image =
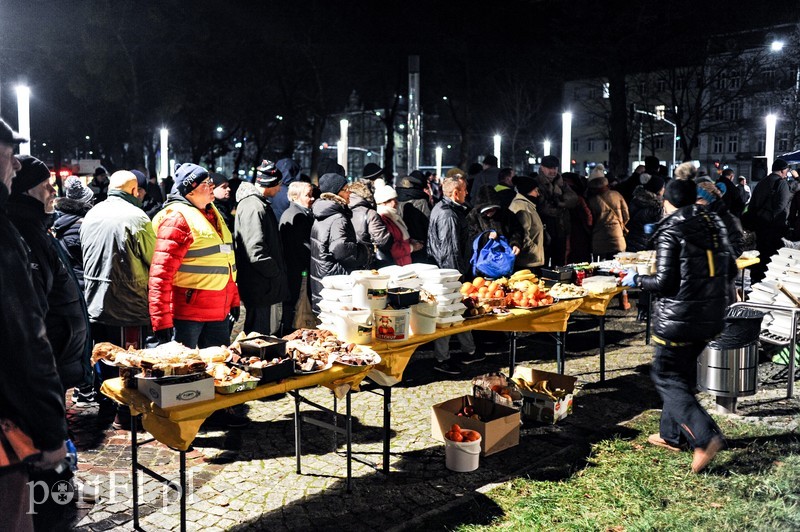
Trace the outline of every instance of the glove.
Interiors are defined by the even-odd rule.
[[[239,319],[240,315],[240,307],[232,307],[229,314],[228,319],[231,324],[232,325],[236,323]]]
[[[644,234],[648,235],[652,234],[655,230],[656,224],[644,224],[643,227]]]
[[[635,270],[628,270],[624,278],[622,279],[621,284],[622,286],[631,287],[637,287],[638,275]]]
[[[155,331],[153,335],[145,339],[145,343],[147,348],[153,348],[163,344],[169,343],[172,339],[172,328],[168,328]]]

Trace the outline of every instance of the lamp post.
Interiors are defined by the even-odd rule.
[[[543,143],[543,155],[546,156],[550,155],[551,149],[551,141],[546,139]]]
[[[766,132],[765,155],[767,162],[767,172],[771,171],[771,169],[774,157],[775,143],[777,116],[774,114],[770,114],[766,116]]]
[[[437,178],[441,178],[442,169],[442,165],[443,151],[442,147],[437,146],[435,149],[436,174]]]
[[[30,88],[24,85],[20,85],[16,87],[18,110],[18,126],[20,135],[30,140],[30,110],[29,106],[30,92]],[[19,149],[21,155],[30,155],[30,141],[21,143]]]
[[[160,181],[163,181],[170,173],[168,143],[169,133],[167,128],[161,128],[160,133]]]
[[[498,167],[503,166],[500,164],[501,158],[501,146],[502,138],[500,134],[495,134],[493,138],[494,142],[494,155],[497,160]]]
[[[562,132],[561,167],[561,172],[567,172],[571,170],[571,157],[572,115],[569,111],[562,114]]]
[[[659,105],[655,107],[656,113],[652,113],[647,111],[636,109],[634,107],[634,112],[644,115],[651,116],[657,120],[665,122],[673,127],[672,159],[671,168],[669,174],[670,176],[676,165],[676,155],[677,133],[677,124],[665,118],[664,116],[666,107],[663,105]],[[641,150],[642,138],[641,121],[640,124],[640,136],[639,159],[641,162]]]
[[[338,163],[345,169],[345,173],[347,173],[348,167],[348,133],[349,121],[346,119],[340,119],[340,140],[337,144],[338,153],[337,154]]]

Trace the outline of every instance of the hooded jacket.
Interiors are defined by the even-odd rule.
[[[238,275],[237,280],[241,299],[246,306],[263,307],[284,301],[289,295],[286,264],[277,221],[268,200],[262,196],[260,189],[251,183],[242,183],[237,191],[236,198],[238,205],[235,220],[234,240]]]
[[[358,243],[351,219],[352,214],[344,199],[337,195],[324,192],[312,206],[312,210],[315,220],[312,227],[310,239],[311,251],[311,263],[310,274],[313,306],[315,312],[319,312],[318,303],[321,299],[320,292],[322,288],[321,279],[329,275],[348,274],[352,271],[365,268],[370,261],[370,253],[366,246]]]
[[[176,194],[169,196],[164,208],[154,220],[157,239],[150,272],[149,289],[150,320],[155,331],[174,327],[174,319],[201,322],[215,322],[225,320],[232,308],[241,306],[235,279],[235,264],[229,264],[232,253],[221,246],[232,246],[232,239],[222,218],[212,203],[203,210],[198,209],[182,196]],[[218,251],[212,255],[204,254],[192,257],[193,261],[215,261],[219,266],[227,268],[227,281],[218,282],[223,274],[204,275],[193,272],[180,272],[191,249],[201,238],[203,242],[215,241],[220,243]],[[178,276],[188,277],[188,286],[175,283]],[[181,213],[180,209],[186,209],[192,219],[198,219],[198,223],[191,222]],[[210,285],[221,285],[220,288],[202,288]],[[188,209],[194,209],[200,216],[192,216],[196,213]]]
[[[86,215],[80,229],[80,236],[84,267],[85,296],[91,321],[113,326],[145,326],[150,324],[148,304],[148,290],[149,270],[155,246],[155,234],[150,220],[131,195],[117,190],[111,190],[107,199],[94,206]]]
[[[279,220],[279,230],[285,257],[290,302],[296,302],[300,293],[303,272],[309,272],[311,261],[311,251],[310,238],[314,217],[310,208],[306,208],[295,202],[291,202]]]
[[[468,241],[467,206],[455,203],[452,199],[445,197],[435,205],[431,213],[428,235],[428,253],[433,262],[441,268],[457,269],[464,275],[469,276]]]
[[[648,224],[654,224],[660,221],[663,216],[663,198],[639,185],[633,192],[633,196],[629,206],[630,219],[627,225],[629,232],[626,236],[627,251],[634,252],[642,251],[650,248],[648,243],[649,237],[644,231],[644,226]]]
[[[301,171],[299,164],[290,158],[284,158],[277,161],[275,165],[282,175],[280,189],[272,199],[271,204],[274,213],[277,220],[280,220],[283,213],[288,207],[290,202],[288,198],[288,186],[293,182],[299,180]]]
[[[377,212],[375,205],[373,194],[365,183],[357,181],[348,185],[351,192],[349,207],[352,213],[352,223],[358,242],[373,248],[376,255],[379,250],[382,255],[389,256],[391,247],[393,242],[392,237],[383,220]]]
[[[52,350],[47,338],[43,310],[38,304],[31,277],[32,270],[27,247],[6,213],[8,189],[0,184],[0,283],[0,301],[4,307],[0,317],[0,338],[4,339],[0,351],[0,417],[14,422],[29,436],[38,449],[47,451],[59,448],[67,438],[67,429],[63,388],[57,372]]]
[[[67,252],[70,260],[70,265],[75,273],[81,292],[84,292],[84,273],[80,237],[80,228],[86,214],[93,205],[89,203],[78,201],[70,198],[62,197],[57,200],[55,209],[62,214],[56,220],[53,226],[55,236]]]
[[[410,238],[426,245],[428,234],[429,222],[431,214],[430,198],[420,183],[408,178],[403,178],[395,189],[397,194],[398,208],[408,229]],[[411,254],[412,262],[426,262],[429,256],[425,246],[421,249]]]
[[[524,248],[525,234],[524,229],[514,214],[509,209],[500,207],[491,218],[480,212],[483,208],[493,205],[499,205],[500,200],[496,191],[492,187],[484,186],[475,193],[474,207],[467,216],[468,233],[468,253],[471,258],[475,248],[474,242],[484,231],[496,231],[499,235],[504,237],[511,248],[515,246],[521,250]],[[480,250],[489,240],[488,234],[483,234],[477,244],[477,249]]]
[[[509,210],[514,213],[523,229],[523,246],[520,247],[521,251],[515,261],[515,269],[530,268],[544,265],[544,228],[532,198],[516,193],[509,206]]]
[[[638,281],[642,289],[653,292],[657,298],[654,311],[654,332],[657,341],[686,342],[706,342],[722,331],[724,318],[729,301],[729,283],[733,281],[737,271],[724,225],[717,215],[708,211],[704,206],[690,205],[677,210],[658,223],[653,238],[656,246],[657,274],[650,276],[641,276]]]
[[[52,217],[44,212],[44,205],[38,200],[29,196],[13,195],[9,201],[8,214],[30,248],[31,263],[33,270],[33,284],[41,307],[45,312],[45,325],[56,362],[59,376],[65,389],[85,383],[90,369],[86,348],[89,324],[81,303],[82,294],[68,265],[62,262],[58,248],[59,242],[48,232]]]

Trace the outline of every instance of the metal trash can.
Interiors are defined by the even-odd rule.
[[[758,338],[764,313],[745,307],[736,307],[728,310],[725,320],[725,326],[720,336],[708,344],[697,360],[697,385],[699,389],[717,396],[717,411],[730,413],[735,412],[737,398],[756,394],[759,345]]]

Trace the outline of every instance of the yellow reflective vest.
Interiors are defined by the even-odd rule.
[[[178,202],[166,206],[153,218],[153,226],[156,233],[163,220],[173,213],[178,212],[184,217],[192,233],[193,241],[174,277],[173,284],[178,287],[208,290],[224,290],[230,276],[236,282],[236,267],[232,236],[216,207],[211,204],[222,233],[222,237],[201,211],[193,206]]]

